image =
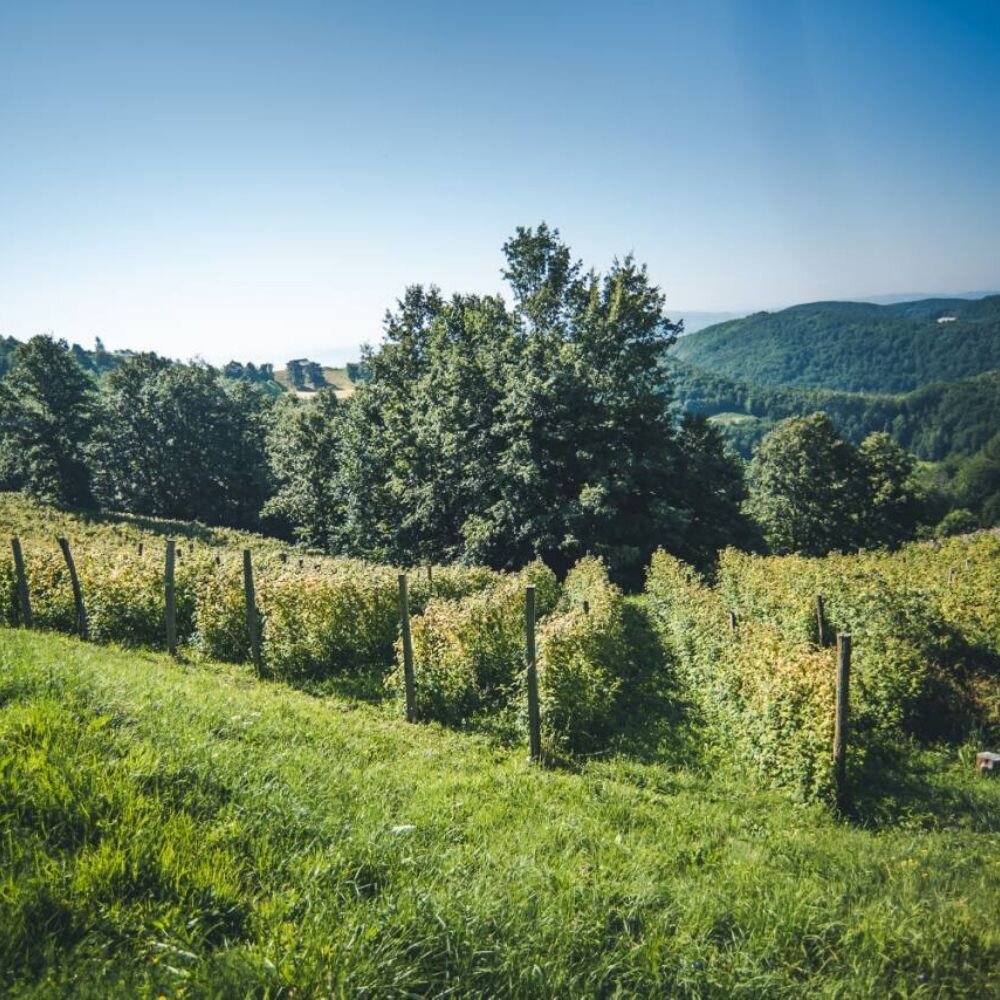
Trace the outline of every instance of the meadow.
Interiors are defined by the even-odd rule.
[[[246,666],[179,663],[161,654],[101,648],[61,636],[0,632],[0,871],[0,991],[9,996],[405,996],[426,995],[768,997],[991,996],[1000,988],[998,817],[1000,785],[976,777],[967,756],[939,753],[921,759],[929,792],[889,826],[867,829],[839,821],[820,805],[796,805],[752,781],[739,760],[641,762],[621,756],[551,770],[530,765],[523,749],[435,725],[409,726],[384,707],[314,696],[255,678]]]

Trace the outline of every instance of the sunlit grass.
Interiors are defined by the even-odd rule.
[[[819,808],[795,806],[730,774],[616,760],[590,764],[573,773],[532,767],[523,752],[432,726],[408,726],[379,707],[349,704],[258,682],[242,667],[180,666],[161,656],[94,648],[60,637],[3,631],[0,642],[0,991],[13,995],[399,995],[432,994],[761,996],[994,996],[1000,988],[1000,851],[1000,784],[975,778],[967,761],[938,760],[936,779],[964,796],[965,812],[948,817],[915,808],[906,826],[873,832],[840,824]]]

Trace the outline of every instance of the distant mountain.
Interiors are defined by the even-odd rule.
[[[853,302],[822,302],[800,305],[772,313],[762,312],[717,324],[680,339],[670,354],[689,365],[742,382],[766,386],[790,386],[885,394],[907,393],[923,385],[964,378],[1000,367],[1000,295],[978,299],[934,298],[883,305]]]
[[[932,299],[980,299],[1000,294],[1000,290],[982,290],[962,293],[946,293],[942,292],[930,293],[915,292],[887,294],[860,297],[858,301],[885,305]]]

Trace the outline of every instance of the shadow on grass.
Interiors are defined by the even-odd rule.
[[[974,769],[975,752],[971,746],[927,748],[911,745],[870,754],[864,765],[851,774],[851,795],[843,810],[844,819],[853,824],[870,828],[907,827],[924,830],[964,830],[977,833],[1000,833],[1000,781],[982,777]]]

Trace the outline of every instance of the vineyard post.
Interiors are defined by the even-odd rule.
[[[139,540],[138,545],[138,556],[141,557],[143,556],[144,546],[143,542]]]
[[[411,723],[416,721],[415,686],[412,641],[409,618],[407,580],[406,574],[398,574],[399,596],[399,609],[403,648],[404,687],[406,719]]]
[[[250,644],[252,661],[259,677],[262,673],[263,668],[260,641],[260,625],[256,603],[253,575],[251,552],[249,548],[243,550],[243,560],[244,582],[247,627]]]
[[[75,603],[77,632],[85,640],[88,636],[88,629],[87,620],[81,585],[78,576],[68,540],[64,537],[59,537],[58,543],[62,551],[68,570]]]
[[[590,608],[588,600],[584,599],[582,602],[582,609],[584,615],[589,615]]]
[[[851,652],[851,633],[839,633],[838,640],[837,671],[836,678],[836,706],[834,740],[834,774],[838,806],[842,806],[846,798],[846,759],[848,740],[849,714],[849,695]]]
[[[734,610],[729,610],[728,615],[730,631],[734,638],[737,634],[737,616]]]
[[[165,567],[165,610],[167,649],[171,656],[177,656],[175,575],[175,565],[176,545],[174,539],[167,539],[166,544]]]
[[[536,762],[540,761],[542,756],[541,747],[540,715],[537,676],[535,636],[535,585],[529,585],[525,589],[526,668],[529,732],[529,745],[530,759]]]
[[[822,594],[816,594],[816,601],[817,631],[819,647],[823,648],[827,646],[825,608],[824,598]]]
[[[29,629],[33,627],[33,619],[24,560],[19,537],[11,537],[11,546],[14,560],[17,579],[20,616],[22,626]]]

